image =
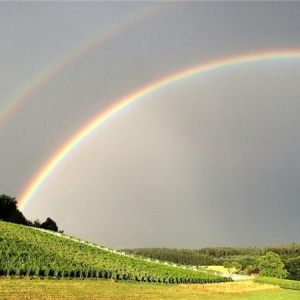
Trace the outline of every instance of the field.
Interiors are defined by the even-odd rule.
[[[228,268],[226,268],[222,266],[218,266],[210,265],[212,266],[207,266],[206,269],[216,271],[222,273],[228,273]],[[229,269],[231,273],[233,273],[237,270],[235,268],[231,268]]]
[[[119,282],[114,282],[110,280],[92,280],[94,279],[82,280],[75,279],[69,280],[50,280],[32,279],[26,278],[20,279],[0,278],[0,300],[32,300],[39,299],[43,300],[58,299],[90,299],[122,299],[126,300],[145,299],[153,300],[168,299],[229,300],[277,300],[282,299],[295,300],[300,298],[300,291],[285,290],[278,287],[253,283],[252,281],[244,282],[222,283],[217,284],[187,285],[182,284],[178,285],[147,283]]]
[[[0,300],[17,300],[83,299],[119,299],[130,300],[141,299],[158,300],[162,299],[235,300],[277,300],[281,299],[296,300],[300,299],[300,291],[283,289],[278,286],[298,289],[298,282],[282,280],[277,281],[261,278],[259,283],[252,281],[234,282],[230,279],[199,271],[187,267],[130,255],[70,237],[13,224],[0,221]]]

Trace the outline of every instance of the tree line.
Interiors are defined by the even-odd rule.
[[[300,244],[293,243],[293,244],[284,245],[268,247],[208,247],[196,249],[159,248],[145,248],[123,249],[123,251],[152,258],[181,264],[192,265],[222,265],[226,262],[237,261],[245,267],[253,262],[259,257],[269,252],[273,252],[279,255],[284,260],[300,256]]]
[[[0,196],[0,220],[13,223],[40,228],[57,232],[58,231],[58,227],[55,221],[48,217],[44,222],[40,222],[38,219],[34,221],[28,220],[18,208],[17,202],[16,198],[3,194],[1,195]]]
[[[226,268],[235,268],[240,274],[248,274],[256,268],[263,268],[262,257],[267,257],[266,260],[269,261],[276,255],[278,261],[281,261],[284,266],[281,268],[287,270],[286,277],[289,279],[300,280],[300,244],[293,243],[293,244],[269,247],[240,247],[236,248],[230,247],[209,247],[197,249],[156,248],[147,248],[123,249],[123,251],[137,255],[174,263],[179,264],[197,266],[203,266],[216,265],[223,266]],[[269,253],[275,254],[270,256]]]

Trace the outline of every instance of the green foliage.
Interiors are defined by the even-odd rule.
[[[257,265],[260,271],[260,275],[262,276],[280,278],[284,278],[287,276],[287,272],[284,268],[284,264],[281,259],[279,255],[273,252],[268,252],[265,256],[261,256],[258,260]]]
[[[254,266],[252,265],[248,265],[244,270],[244,274],[247,275],[251,275],[251,273],[254,269]]]
[[[242,268],[242,265],[240,263],[236,262],[232,262],[232,264],[231,264],[233,268],[235,268],[238,273]]]
[[[242,269],[242,265],[239,263],[235,261],[234,262],[226,261],[226,263],[225,261],[223,265],[228,271],[228,273],[240,273],[241,269]]]
[[[224,268],[228,269],[232,268],[232,263],[227,261],[225,263],[224,261],[224,265],[223,263]]]
[[[254,279],[254,282],[265,284],[277,285],[285,289],[300,290],[300,283],[299,281],[284,279],[277,278],[263,277],[259,277]]]
[[[214,247],[195,249],[185,249],[163,248],[149,248],[127,249],[123,251],[155,259],[172,262],[178,264],[201,266],[214,265],[224,266],[224,262],[237,262],[242,265],[242,270],[245,270],[249,266],[255,266],[258,258],[263,255],[271,251],[280,255],[281,259],[285,261],[290,258],[297,257],[300,255],[300,244],[292,244],[270,247],[259,248],[257,247],[243,247],[238,248],[224,247]]]
[[[197,271],[139,259],[98,246],[81,241],[74,241],[68,236],[63,237],[58,233],[48,233],[36,228],[22,226],[10,223],[0,222],[0,276],[14,275],[21,276],[31,276],[81,278],[111,278],[117,281],[125,280],[143,282],[172,283],[204,283],[232,281],[230,279]]]
[[[244,257],[241,259],[239,261],[241,265],[243,270],[246,270],[247,268],[247,267],[251,266],[251,267],[255,265],[256,263],[257,258],[256,257],[246,256],[248,257]]]
[[[288,272],[288,274],[287,278],[290,279],[296,280],[300,280],[300,256],[297,257],[288,259],[285,264],[285,266]]]

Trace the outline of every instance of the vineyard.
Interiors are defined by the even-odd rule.
[[[99,278],[112,279],[116,281],[152,282],[161,283],[213,283],[231,281],[231,279],[186,268],[181,266],[169,265],[136,257],[105,248],[101,246],[82,241],[66,236],[60,236],[34,228],[0,221],[0,276],[37,276],[47,278]]]

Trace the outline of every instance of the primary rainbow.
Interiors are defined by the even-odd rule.
[[[53,171],[58,164],[81,142],[92,132],[111,117],[138,100],[142,99],[142,97],[185,78],[198,74],[235,65],[269,60],[300,59],[300,50],[294,50],[292,51],[280,51],[260,53],[227,58],[199,65],[186,69],[162,78],[145,86],[118,100],[104,111],[101,112],[68,140],[50,159],[33,178],[26,189],[20,197],[19,207],[22,211],[37,191]]]
[[[134,11],[130,14],[119,20],[110,24],[105,28],[81,41],[78,45],[56,59],[54,60],[46,66],[39,73],[24,84],[17,92],[4,102],[4,103],[0,108],[0,129],[4,123],[13,113],[17,109],[37,91],[44,86],[63,69],[85,54],[119,33],[125,28],[132,25],[158,11],[158,9],[163,9],[166,5],[159,3],[151,3],[141,8]]]

